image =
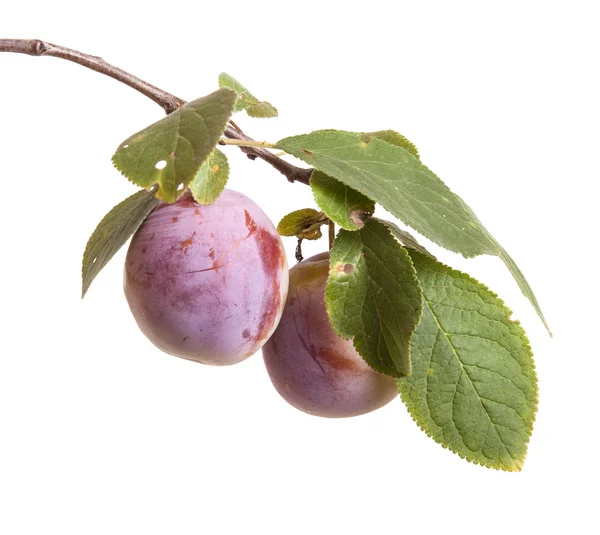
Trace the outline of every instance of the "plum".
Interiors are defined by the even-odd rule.
[[[330,323],[325,307],[324,296],[329,270],[329,253],[321,253],[298,264],[290,270],[289,291],[285,308],[279,326],[263,348],[263,357],[271,381],[281,396],[294,407],[310,414],[326,417],[347,417],[361,415],[382,407],[397,396],[397,385],[393,378],[379,374],[367,365],[355,349],[351,340],[344,340],[336,333]]]
[[[276,228],[260,208],[244,194],[226,189],[214,203],[208,206],[198,205],[188,191],[174,204],[161,203],[153,210],[134,235],[127,253],[124,272],[124,288],[126,297],[137,324],[150,341],[168,354],[211,365],[230,365],[241,361],[258,351],[274,331],[281,317],[287,293],[289,276],[284,248]]]

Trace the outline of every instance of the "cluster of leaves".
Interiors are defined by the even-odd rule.
[[[326,304],[331,323],[341,337],[352,340],[358,352],[373,369],[397,379],[400,394],[414,420],[431,438],[468,460],[493,468],[512,471],[521,469],[536,410],[537,384],[532,354],[525,332],[504,303],[481,283],[436,261],[405,229],[372,216],[376,203],[435,244],[469,258],[484,254],[497,256],[504,261],[546,325],[536,298],[519,268],[464,202],[421,162],[417,149],[407,138],[391,130],[367,133],[325,130],[279,140],[274,146],[315,167],[309,183],[320,211],[309,208],[290,213],[279,225],[280,234],[305,239],[319,239],[322,225],[332,221],[341,227],[330,252],[330,274],[326,290]],[[259,100],[231,76],[221,74],[219,91],[191,102],[121,143],[112,159],[116,167],[131,181],[144,188],[113,209],[101,222],[89,241],[83,261],[84,293],[101,268],[137,228],[159,200],[173,202],[189,188],[200,204],[210,204],[221,194],[230,172],[226,156],[216,148],[234,111],[245,111],[252,117],[276,117],[277,109]]]

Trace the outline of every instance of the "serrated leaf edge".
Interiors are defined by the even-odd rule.
[[[112,163],[114,168],[132,184],[137,187],[150,191],[153,187],[157,186],[156,197],[162,201],[171,204],[175,202],[189,189],[189,185],[176,192],[176,196],[173,201],[169,201],[163,198],[160,194],[162,189],[160,182],[158,179],[145,187],[138,184],[129,178],[118,166],[114,158],[117,153],[120,146],[119,146],[111,158]],[[237,93],[233,90],[227,87],[222,87],[218,90],[224,89],[230,92],[236,96],[232,103],[229,118],[233,114],[233,110],[237,97]],[[198,167],[197,173],[205,162],[207,161],[212,153],[212,150],[201,162]],[[230,120],[227,120],[222,129],[218,135],[219,139],[223,135]],[[141,129],[139,133],[153,125],[159,120]],[[187,103],[182,106],[173,112],[174,113],[187,106],[190,103]],[[193,108],[189,108],[198,115],[200,115]],[[218,144],[218,140],[213,149],[217,148]],[[203,122],[204,122],[204,118],[200,116]]]
[[[261,119],[268,118],[275,118],[279,116],[278,109],[268,101],[261,101],[257,104],[253,104],[246,107],[245,111],[248,116],[252,118],[257,118]],[[256,113],[257,109],[265,111],[260,113]]]
[[[376,368],[370,363],[363,356],[356,345],[356,341],[354,336],[349,336],[338,330],[330,316],[330,308],[326,299],[325,301],[327,314],[330,324],[338,336],[345,340],[351,340],[355,349],[367,364],[375,371],[381,374],[399,379],[398,375],[390,375],[382,371],[383,368]],[[406,252],[406,259],[407,259],[422,300],[424,298],[422,289],[411,257],[407,250],[393,235],[386,225],[382,225],[397,245]],[[422,304],[417,311],[417,319],[415,327],[408,337],[409,342],[408,349],[409,372],[408,377],[412,372],[412,338],[421,320],[423,309]],[[330,255],[330,267],[325,292],[327,292],[327,288],[334,272],[333,262]],[[339,232],[335,239],[338,240]]]
[[[399,132],[389,129],[370,132],[366,132],[363,134],[375,137],[380,140],[393,145],[403,148],[412,154],[420,161],[421,161],[420,155],[418,149],[414,143],[405,136]],[[381,137],[378,137],[377,134],[381,134],[385,132],[391,132],[403,139],[404,145],[393,143]]]
[[[312,212],[311,216],[307,216],[307,218],[311,217],[315,217],[321,214],[325,220],[322,224],[326,224],[327,217],[323,212],[310,207],[308,208],[298,209],[284,215],[279,222],[276,227],[277,231],[280,236],[287,237],[301,237],[297,234],[292,234],[284,233],[284,230],[282,228],[282,224],[289,218],[301,212]],[[305,229],[306,231],[310,226]],[[309,238],[303,238],[306,239],[311,239]]]
[[[415,249],[416,251],[428,256],[434,260],[438,259],[424,247],[418,241],[414,236],[404,229],[402,229],[393,222],[378,218],[374,218],[384,224],[390,231],[393,237],[403,246],[408,249]],[[414,246],[409,245],[412,240]]]
[[[364,220],[358,217],[358,223],[355,223],[356,226],[350,227],[342,225],[338,220],[334,222],[343,229],[349,231],[354,231],[361,230],[365,225],[368,216]],[[339,180],[332,177],[321,171],[317,170],[317,172],[327,176],[340,183],[344,188],[353,190],[355,191],[370,201],[373,205],[373,213],[377,204],[364,194],[355,189]],[[331,219],[330,215],[326,213],[322,205],[318,200],[314,189],[312,185],[312,178],[314,175],[314,171],[311,176],[311,180],[310,187],[314,202],[327,216]],[[353,220],[351,215],[349,215],[349,219]]]
[[[188,188],[192,193],[194,200],[199,204],[203,206],[207,206],[214,203],[223,192],[229,180],[230,174],[230,167],[228,159],[226,154],[222,151],[215,147],[206,160],[200,167],[198,171],[190,183]],[[195,196],[191,186],[199,175],[203,167],[207,166],[211,163],[211,159],[215,158],[215,153],[219,153],[223,160],[223,165],[225,169],[226,174],[226,178],[223,187],[219,193],[212,201],[208,202],[204,202],[204,199],[201,201]],[[208,169],[207,173],[210,174],[212,170]]]
[[[409,403],[405,398],[400,388],[400,383],[401,379],[397,381],[399,396],[405,405],[407,411],[411,418],[426,435],[444,448],[459,456],[462,459],[477,465],[500,470],[507,472],[520,472],[523,468],[537,415],[539,400],[539,390],[537,372],[532,348],[526,332],[519,320],[510,320],[510,316],[514,313],[497,294],[491,290],[484,284],[466,273],[452,268],[441,262],[436,261],[442,271],[447,273],[452,272],[458,273],[460,277],[473,283],[479,286],[497,300],[505,309],[510,322],[520,327],[522,331],[524,346],[531,354],[532,365],[531,369],[535,377],[534,387],[535,391],[535,402],[533,406],[533,419],[530,425],[528,438],[525,444],[525,450],[521,459],[513,459],[515,466],[515,470],[511,470],[503,464],[487,464],[467,454],[466,455],[454,450],[449,446],[436,439],[422,421],[421,421],[410,412],[409,407]],[[429,306],[423,291],[422,296],[425,305]],[[410,248],[406,247],[407,250],[412,251],[422,255],[423,254]]]
[[[484,245],[479,253],[465,253],[447,245],[443,245],[433,238],[429,238],[432,242],[445,249],[459,254],[465,258],[473,258],[485,254],[498,257],[503,261],[519,287],[524,296],[528,299],[544,325],[551,339],[553,335],[551,331],[531,286],[513,259],[491,234],[461,197],[452,191],[447,184],[419,159],[417,159],[424,170],[430,173],[438,179],[447,191],[448,195],[453,197],[470,215],[479,225],[483,236],[487,239],[485,243],[478,237],[470,237],[481,245]],[[279,143],[291,137],[295,138],[319,133],[342,132],[357,134],[353,132],[332,129],[321,129],[306,134],[302,134],[285,138],[277,142],[276,146],[281,149],[287,152],[285,148],[280,146]],[[404,224],[412,228],[419,233],[422,234],[421,230],[400,217],[398,217]],[[376,138],[380,141],[389,145],[394,145],[382,139]],[[353,188],[367,197],[368,195],[359,189]],[[395,145],[397,147],[411,154],[408,150],[402,147]],[[515,277],[515,273],[520,273],[520,279]],[[316,165],[315,168],[320,169]],[[336,178],[336,180],[344,181]]]
[[[245,111],[248,116],[252,118],[273,118],[278,117],[278,109],[268,101],[258,99],[240,82],[237,79],[225,72],[220,72],[218,79],[219,87],[230,89],[236,93],[236,97],[233,112]],[[227,78],[241,89],[239,92],[228,85],[223,84],[222,79]],[[268,113],[256,113],[256,111],[249,111],[251,108],[264,110]],[[242,96],[244,96],[256,102],[249,102]]]
[[[490,240],[489,232],[482,232],[480,236],[475,237],[471,236],[471,239],[479,243],[483,252],[475,253],[464,253],[456,249],[446,245],[442,245],[432,238],[429,238],[432,242],[447,250],[460,254],[466,258],[472,258],[484,254],[488,254],[494,256],[498,256],[497,251],[497,244]],[[420,166],[439,181],[447,196],[455,199],[465,207],[465,203],[457,194],[453,192],[445,182],[419,159],[414,156],[410,151],[405,148],[374,137],[377,141],[405,152],[417,161]],[[284,138],[276,143],[276,147],[287,152],[285,148],[279,145],[280,142],[291,138],[295,138],[317,134],[330,133],[342,133],[356,135],[363,135],[361,133],[332,129],[320,129],[308,133]],[[398,217],[404,224],[414,229],[417,233],[422,232],[412,224],[399,217]],[[349,186],[368,198],[369,194],[354,186]],[[312,165],[318,170],[327,174],[311,161],[305,162]],[[299,149],[305,152],[308,156],[312,156],[311,152],[304,149]],[[332,177],[337,180],[345,184],[344,180],[336,177]],[[471,209],[469,215],[474,215]],[[485,241],[481,239],[485,237]],[[456,225],[453,226],[458,229]]]
[[[96,277],[100,272],[97,273],[89,282],[86,288],[85,286],[85,260],[91,250],[92,246],[91,240],[96,232],[105,222],[118,206],[140,192],[146,189],[142,188],[116,205],[107,212],[95,227],[87,240],[82,259],[81,269],[82,291],[81,298],[84,298]],[[139,228],[148,216],[156,207],[160,202],[156,196],[154,196],[156,200],[153,206],[149,207],[145,216],[130,234],[129,239]],[[112,258],[111,257],[102,269],[105,267]],[[145,190],[149,193],[153,192],[150,190]],[[128,241],[126,239],[123,245]]]

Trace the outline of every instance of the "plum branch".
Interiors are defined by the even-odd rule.
[[[0,39],[0,52],[6,52],[19,53],[32,56],[48,56],[64,59],[80,65],[110,77],[138,91],[163,108],[168,115],[186,103],[186,101],[159,88],[125,71],[106,62],[102,58],[36,39]],[[269,151],[246,134],[231,120],[224,133],[224,137],[246,143],[239,148],[251,159],[262,159],[285,176],[291,182],[298,182],[308,185],[313,169],[297,167]]]

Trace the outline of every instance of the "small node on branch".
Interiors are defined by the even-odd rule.
[[[39,56],[44,54],[46,52],[47,48],[45,44],[41,41],[37,39],[34,43],[33,49],[35,54]]]

